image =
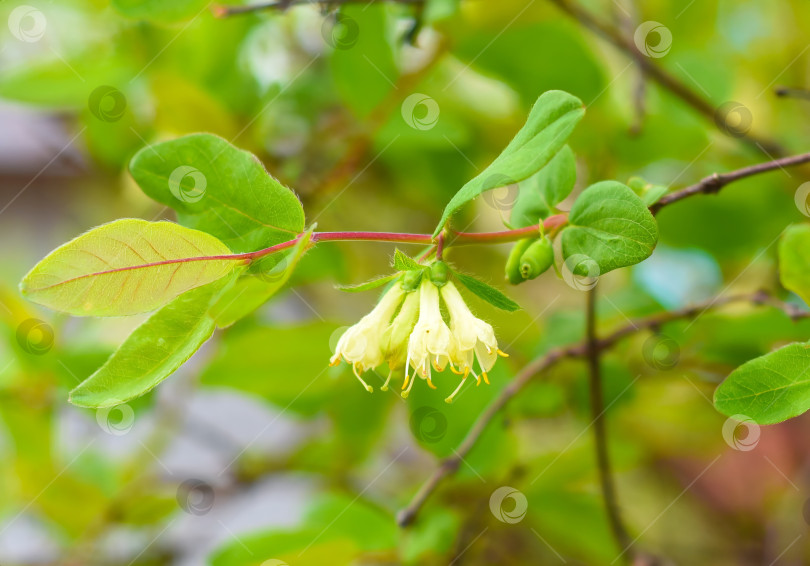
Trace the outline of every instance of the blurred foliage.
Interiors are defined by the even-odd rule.
[[[584,364],[569,359],[536,379],[492,423],[454,476],[427,502],[413,527],[398,529],[394,517],[443,458],[452,456],[478,416],[529,359],[583,338],[583,295],[549,273],[509,292],[525,309],[509,315],[473,299],[475,311],[491,320],[510,357],[490,374],[491,386],[468,387],[451,406],[442,402],[454,384],[437,378],[438,393],[416,387],[406,404],[394,393],[367,395],[345,368],[326,367],[337,331],[369,309],[376,293],[342,294],[332,284],[361,282],[388,271],[392,249],[378,243],[327,244],[304,255],[285,292],[216,337],[175,380],[179,385],[129,402],[130,415],[68,407],[67,392],[97,369],[134,325],[128,320],[78,321],[36,309],[21,299],[13,286],[38,258],[73,234],[123,215],[157,219],[170,213],[138,192],[126,170],[135,151],[182,135],[208,131],[254,153],[281,182],[295,190],[318,228],[431,232],[451,196],[493,160],[524,123],[531,105],[544,90],[563,89],[582,99],[589,110],[568,143],[577,155],[576,195],[596,180],[639,176],[651,184],[675,188],[771,157],[720,131],[729,125],[699,115],[674,94],[647,79],[640,133],[633,135],[638,67],[546,1],[431,0],[414,45],[406,40],[420,9],[392,2],[327,10],[308,5],[215,19],[206,1],[64,0],[58,3],[30,2],[47,23],[40,36],[34,15],[15,27],[18,2],[1,3],[0,98],[53,120],[61,137],[45,140],[56,156],[71,145],[87,158],[67,180],[36,169],[25,179],[3,178],[0,289],[0,564],[178,564],[190,547],[204,546],[211,566],[358,564],[611,564],[617,554],[598,489]],[[733,305],[622,340],[603,359],[610,447],[626,522],[641,548],[682,565],[806,563],[810,558],[806,529],[807,416],[762,430],[756,450],[735,450],[723,435],[724,418],[710,404],[714,389],[737,365],[809,336],[810,322],[794,322],[771,306]],[[716,196],[693,197],[658,214],[661,245],[646,264],[602,278],[599,314],[604,333],[633,319],[724,293],[770,288],[797,306],[803,304],[776,283],[777,238],[788,224],[806,221],[793,199],[808,171],[802,168],[744,179]],[[636,12],[631,28],[648,19],[663,23],[673,33],[671,51],[651,63],[662,66],[715,108],[737,100],[750,115],[750,131],[779,141],[789,151],[806,150],[808,101],[773,96],[774,85],[807,85],[806,23],[810,6],[798,0],[767,4],[750,0],[589,2],[586,8],[611,25]],[[167,465],[176,439],[193,427],[183,407],[205,395],[260,405],[267,420],[244,441],[227,436],[238,424],[216,414],[216,428],[232,445],[221,467]],[[241,511],[221,514],[268,478],[311,486],[300,508],[267,509],[286,520],[240,522]],[[452,260],[462,269],[494,282],[501,280],[507,247],[453,250]],[[509,210],[482,197],[462,210],[457,226],[483,231],[499,229]],[[526,497],[526,517],[511,524],[490,510],[490,497],[499,486],[512,486]],[[203,477],[214,504],[196,509],[179,488],[188,477]],[[34,560],[15,552],[22,523],[48,541]],[[438,105],[436,123],[424,122],[430,109],[402,106],[411,94],[424,94]],[[292,425],[283,448],[249,440]],[[183,546],[175,530],[183,523],[204,534]]]

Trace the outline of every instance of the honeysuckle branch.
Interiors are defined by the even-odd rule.
[[[256,12],[266,10],[275,10],[284,11],[291,7],[301,5],[332,5],[337,6],[347,4],[398,3],[396,4],[417,5],[424,3],[424,0],[272,0],[274,1],[260,2],[239,6],[216,5],[212,7],[212,11],[216,17],[226,17]]]
[[[565,13],[625,53],[635,61],[647,76],[677,96],[710,121],[715,124],[716,107],[651,59],[640,52],[632,39],[627,37],[612,26],[598,19],[586,9],[573,0],[548,0]],[[769,154],[779,156],[784,155],[785,151],[780,144],[772,140],[747,133],[741,139],[759,150],[763,150]],[[722,128],[718,128],[724,133],[731,135]]]
[[[588,351],[587,342],[581,342],[564,347],[553,349],[526,365],[500,393],[478,418],[452,456],[442,461],[434,472],[421,487],[408,505],[397,514],[398,524],[403,527],[412,523],[423,505],[444,480],[455,472],[496,415],[537,375],[566,359],[585,357]],[[598,351],[607,349],[626,337],[647,330],[654,330],[672,321],[691,318],[732,303],[748,303],[756,305],[767,305],[781,310],[794,321],[810,317],[810,312],[799,309],[772,296],[766,291],[761,290],[751,293],[720,297],[682,309],[660,313],[633,321],[602,338],[597,339],[595,343]]]
[[[722,174],[715,173],[688,187],[665,195],[656,203],[651,206],[650,210],[655,214],[663,207],[673,203],[697,194],[713,194],[718,192],[725,186],[735,181],[759,174],[787,167],[795,166],[810,162],[810,152],[782,158],[750,166]]]
[[[603,386],[600,363],[601,351],[597,335],[596,322],[597,284],[586,292],[587,301],[586,308],[586,335],[585,346],[589,378],[590,414],[592,418],[597,467],[601,491],[610,528],[624,562],[631,562],[634,554],[630,537],[622,521],[608,449]]]

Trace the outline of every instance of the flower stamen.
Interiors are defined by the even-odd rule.
[[[353,372],[356,377],[369,393],[371,393],[374,391],[373,387],[366,383],[359,374],[358,372],[358,368],[359,364],[353,364]]]

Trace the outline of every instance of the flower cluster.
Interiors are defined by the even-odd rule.
[[[459,392],[470,374],[475,377],[479,386],[482,380],[489,384],[487,373],[494,365],[499,355],[507,356],[499,350],[492,326],[474,316],[452,281],[436,283],[426,276],[410,290],[401,278],[384,294],[374,309],[343,334],[339,340],[330,364],[337,365],[342,360],[350,364],[357,378],[370,393],[374,389],[363,380],[362,374],[387,362],[389,373],[382,390],[386,391],[395,372],[403,371],[402,397],[407,397],[417,377],[422,379],[434,390],[433,372],[442,372],[449,367],[452,372],[461,376],[461,382],[446,400],[449,404]],[[443,300],[448,317],[446,321],[440,306]],[[474,371],[474,362],[477,358],[480,374]]]

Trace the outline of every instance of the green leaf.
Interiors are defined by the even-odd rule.
[[[150,222],[138,219],[122,219],[95,228],[54,250],[34,267],[23,279],[20,286],[21,293],[31,300],[53,309],[81,316],[118,316],[148,312],[163,305],[184,292],[221,278],[246,261],[234,255],[223,243],[210,235],[169,222]]]
[[[563,257],[567,260],[575,256],[585,256],[598,264],[600,274],[641,262],[651,254],[657,242],[658,230],[655,219],[641,200],[631,189],[616,181],[602,181],[591,186],[578,197],[569,214],[569,225],[562,230],[561,236]],[[589,262],[578,262],[579,266]]]
[[[120,14],[133,19],[144,20],[159,24],[170,24],[190,19],[200,14],[210,4],[209,0],[173,0],[169,2],[162,0],[112,0],[111,4]]]
[[[285,285],[308,248],[310,241],[311,232],[307,232],[287,253],[278,253],[279,257],[274,259],[275,263],[269,271],[263,273],[254,271],[239,278],[233,286],[223,292],[211,309],[210,314],[216,321],[218,327],[223,328],[231,325],[260,307]]]
[[[576,125],[583,116],[585,111],[581,101],[572,95],[561,91],[548,91],[539,97],[531,111],[526,123],[504,150],[484,171],[463,186],[447,205],[434,235],[438,235],[453,214],[484,191],[522,181],[539,171],[552,159],[563,146]]]
[[[522,227],[534,225],[554,213],[554,207],[565,199],[573,190],[576,180],[576,163],[574,155],[569,146],[564,146],[550,162],[533,176],[520,183],[518,196],[511,213],[511,224],[515,227]]]
[[[810,345],[802,343],[794,343],[743,364],[729,375],[717,389],[713,398],[716,409],[727,416],[741,415],[751,419],[760,424],[773,424],[798,416],[810,409]]]
[[[104,365],[73,390],[70,395],[70,402],[77,406],[97,408],[114,406],[147,393],[187,361],[212,334],[215,328],[215,321],[208,314],[208,308],[231,278],[223,279],[185,293],[155,313],[134,331]]]
[[[633,177],[628,180],[627,185],[640,197],[646,206],[651,206],[657,202],[669,189],[663,185],[657,185],[649,183],[640,177]]]
[[[800,296],[806,303],[810,304],[810,224],[800,224],[788,227],[782,236],[778,249],[780,281],[784,287]]]
[[[304,230],[304,213],[300,202],[292,191],[270,176],[256,157],[248,152],[240,150],[222,138],[209,134],[195,134],[147,147],[138,152],[131,161],[130,170],[133,177],[145,193],[155,200],[175,209],[180,224],[207,232],[217,237],[238,253],[254,251],[292,239]]]
[[[399,273],[389,275],[380,277],[355,285],[339,285],[336,287],[340,290],[348,292],[359,292],[374,289],[384,285],[390,282],[399,276]]]
[[[415,260],[405,254],[396,248],[393,263],[393,267],[399,271],[405,271],[422,270],[426,267],[422,265]]]
[[[511,312],[519,310],[520,306],[501,292],[495,288],[471,276],[454,271],[453,274],[468,290],[497,308]]]

